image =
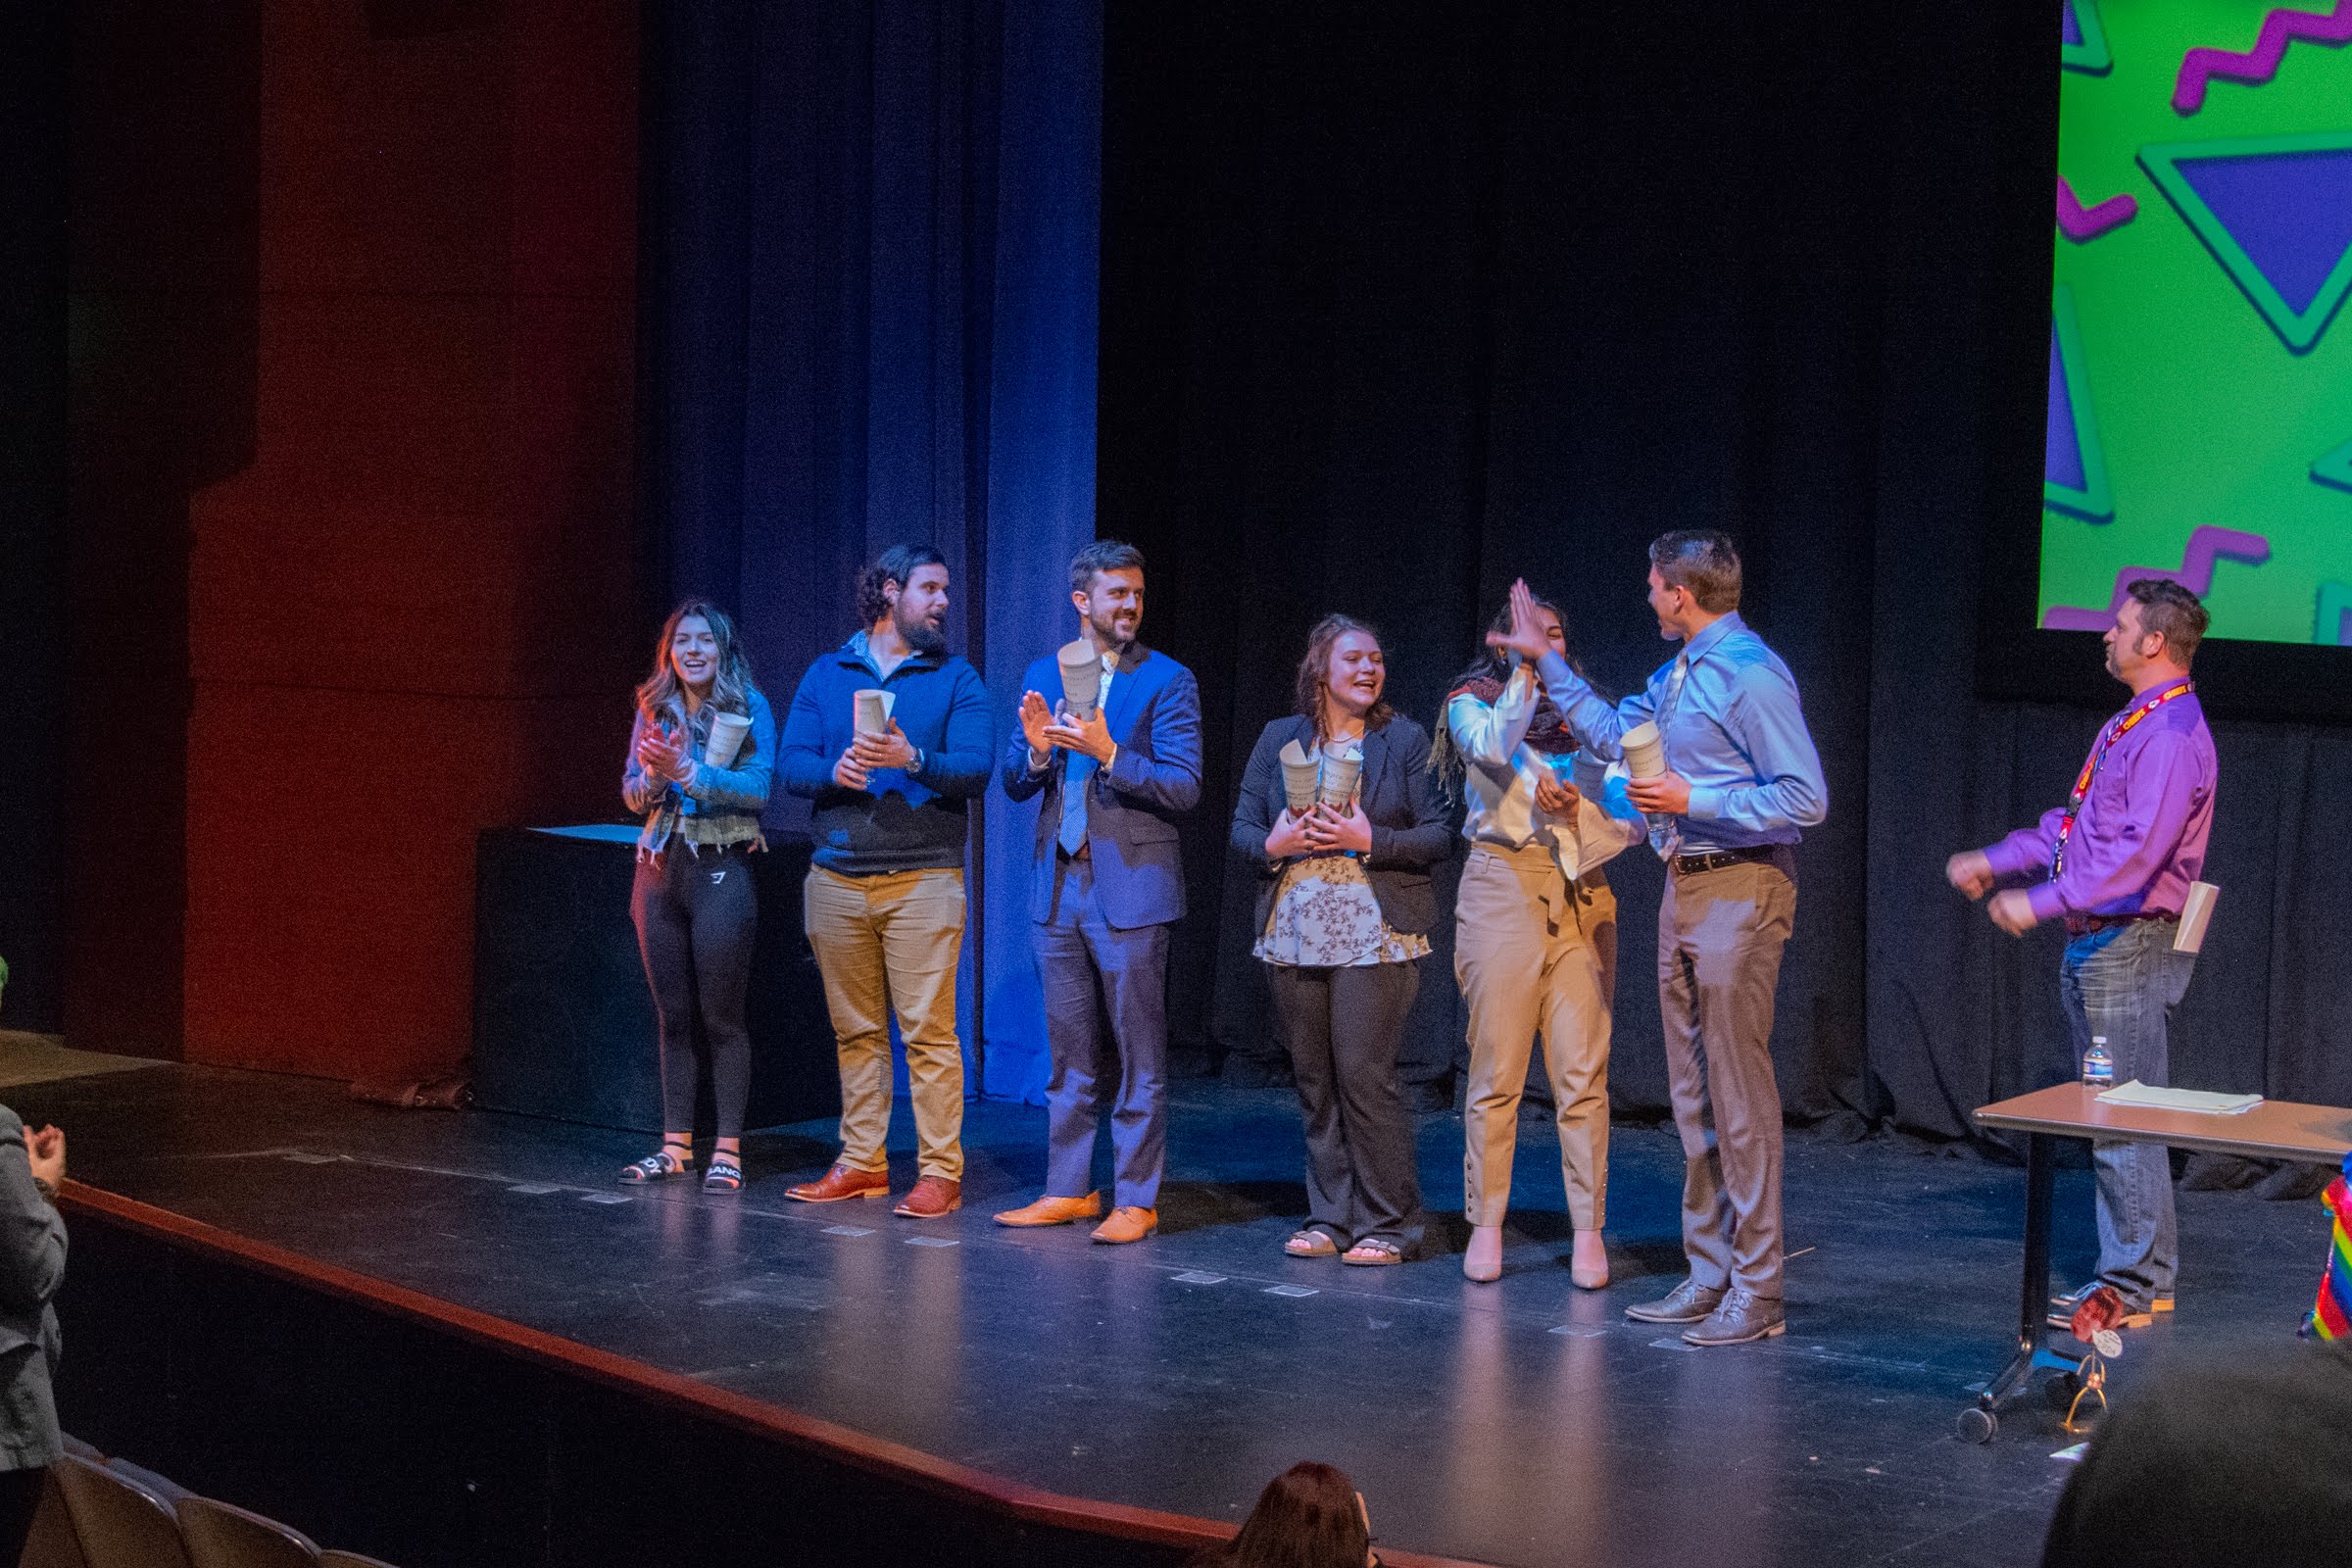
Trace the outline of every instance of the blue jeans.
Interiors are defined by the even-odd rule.
[[[2072,938],[2065,951],[2060,983],[2078,1065],[2095,1035],[2105,1037],[2117,1085],[2134,1079],[2149,1085],[2169,1084],[2168,1023],[2189,981],[2195,956],[2171,951],[2177,925],[2168,921],[2143,921],[2117,926]],[[2178,1243],[2169,1151],[2159,1144],[2094,1140],[2096,1218],[2100,1245],[2099,1277],[2134,1306],[2145,1310],[2155,1296],[2173,1294],[2178,1268]]]

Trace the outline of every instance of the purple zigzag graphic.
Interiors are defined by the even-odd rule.
[[[2132,582],[2154,579],[2173,579],[2202,598],[2211,589],[2217,559],[2227,559],[2252,564],[2267,562],[2272,548],[2264,535],[2203,524],[2191,532],[2180,567],[2176,572],[2146,567],[2128,567],[2117,574],[2113,596],[2107,608],[2053,607],[2042,615],[2043,629],[2105,632],[2123,603]]]
[[[2256,83],[2269,81],[2276,74],[2289,42],[2298,38],[2333,46],[2352,39],[2352,0],[2339,0],[2331,15],[2278,8],[2265,17],[2254,49],[2241,53],[2207,47],[2191,48],[2183,58],[2172,102],[2180,116],[2194,114],[2201,108],[2210,79],[2215,75]]]
[[[2084,242],[2132,220],[2137,213],[2136,199],[2129,193],[2120,193],[2086,209],[2076,196],[2065,176],[2060,174],[2057,181],[2056,201],[2058,224],[2072,241]]]

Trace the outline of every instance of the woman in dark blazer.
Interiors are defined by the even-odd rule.
[[[1315,627],[1298,676],[1298,713],[1269,723],[1251,754],[1232,825],[1233,850],[1259,872],[1254,953],[1263,960],[1301,1104],[1306,1142],[1310,1217],[1284,1249],[1297,1257],[1342,1253],[1348,1264],[1400,1263],[1418,1229],[1420,1207],[1412,1124],[1397,1085],[1396,1061],[1438,910],[1429,868],[1451,851],[1452,838],[1430,781],[1428,734],[1385,702],[1385,662],[1376,633],[1345,615],[1330,615]],[[1288,806],[1282,753],[1293,741],[1317,766],[1326,801],[1302,814]],[[1361,758],[1358,782],[1343,807],[1330,801],[1353,755]]]

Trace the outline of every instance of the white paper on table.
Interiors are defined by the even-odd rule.
[[[2263,1102],[2263,1097],[2255,1094],[2234,1094],[2144,1085],[2135,1079],[2101,1093],[2095,1098],[2102,1102],[2120,1105],[2227,1115],[2242,1113]]]

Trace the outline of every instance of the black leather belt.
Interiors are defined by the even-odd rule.
[[[1767,845],[1677,855],[1672,861],[1673,868],[1678,874],[1690,875],[1738,864],[1770,861],[1776,858],[1783,846]]]

